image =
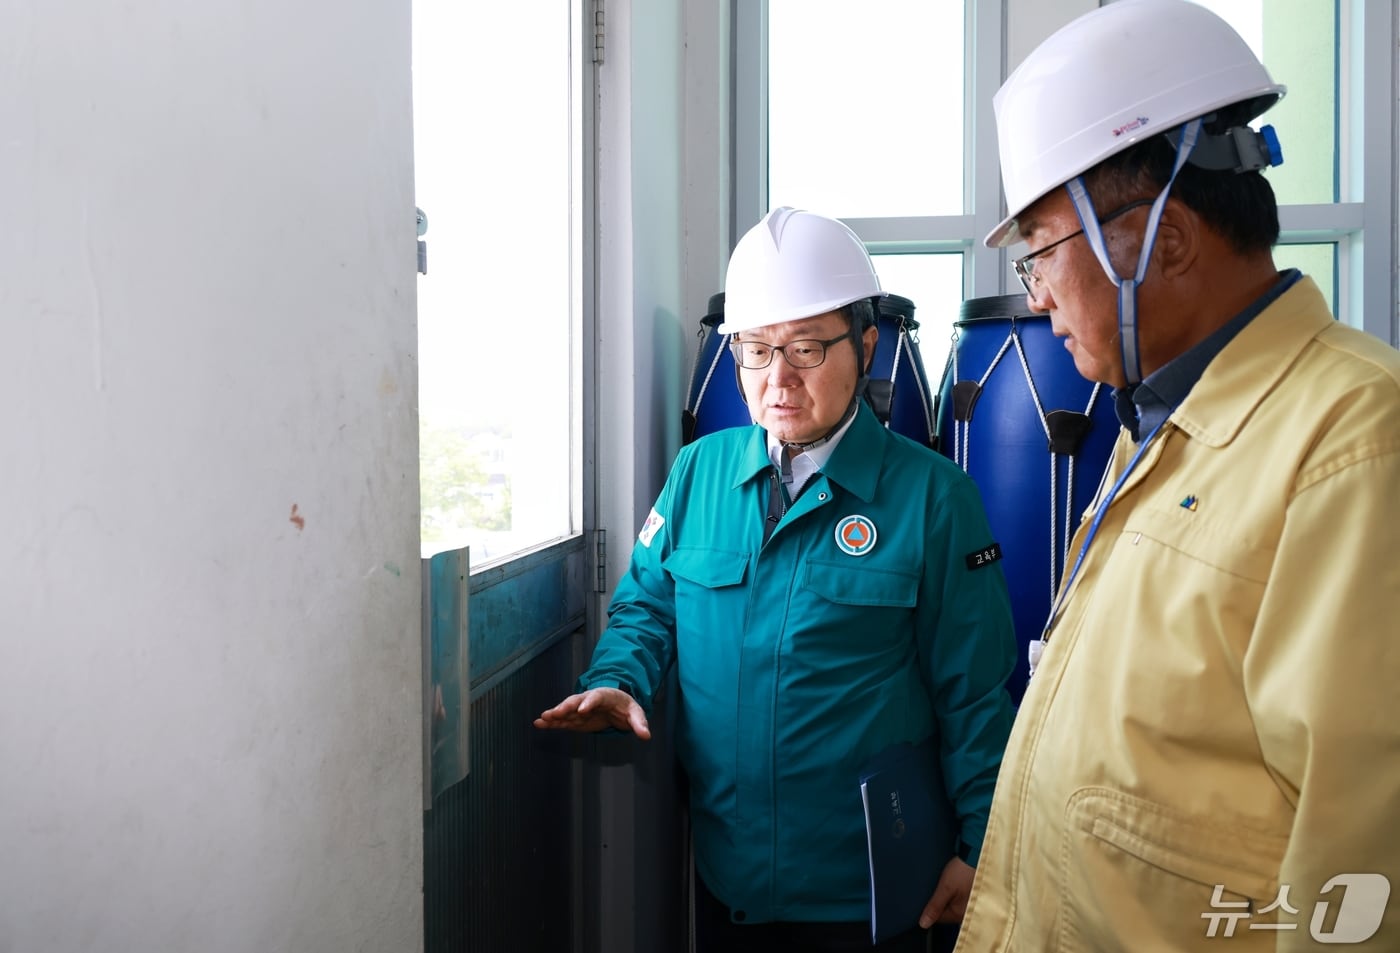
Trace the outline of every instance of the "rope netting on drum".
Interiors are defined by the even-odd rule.
[[[901,319],[899,326],[889,380],[892,390],[897,384],[897,379],[907,340],[910,353],[910,368],[915,377],[915,390],[919,398],[924,420],[927,424],[925,438],[930,445],[934,442],[936,427],[936,418],[930,395],[930,390],[926,377],[922,376],[921,358],[916,349],[918,341],[916,336]],[[890,421],[886,420],[886,428],[890,427]]]
[[[1058,588],[1063,564],[1067,558],[1070,539],[1069,529],[1074,523],[1073,512],[1076,456],[1089,427],[1089,421],[1102,387],[1100,383],[1095,382],[1082,415],[1067,411],[1044,409],[1019,331],[1014,322],[1006,338],[979,379],[975,382],[960,380],[958,376],[958,331],[954,328],[950,355],[954,432],[953,460],[966,472],[970,471],[970,426],[976,403],[992,374],[1010,349],[1015,348],[1036,413],[1046,438],[1049,455],[1049,590],[1052,601]],[[1067,457],[1063,543],[1057,516],[1059,501],[1057,456]]]
[[[709,386],[711,379],[725,352],[730,335],[726,334],[721,337],[718,346],[714,352],[700,387],[691,403],[684,408],[693,414],[697,414],[702,404],[705,393]],[[699,369],[699,363],[703,354],[703,346],[697,348],[695,360],[689,380],[694,381]],[[703,342],[704,331],[703,326],[698,335]]]

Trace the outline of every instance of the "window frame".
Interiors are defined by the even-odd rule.
[[[1396,246],[1397,209],[1393,173],[1396,157],[1396,16],[1392,4],[1367,4],[1362,0],[1338,0],[1338,202],[1323,204],[1280,205],[1281,244],[1335,243],[1337,266],[1335,276],[1314,275],[1320,283],[1333,279],[1337,318],[1396,346],[1400,343],[1400,319],[1397,315]],[[844,219],[874,254],[962,253],[965,298],[1017,293],[1006,249],[986,249],[981,240],[1004,216],[992,98],[1006,76],[1008,21],[1023,4],[1045,0],[967,0],[964,156],[965,209],[962,215]],[[734,188],[731,245],[767,211],[768,198],[766,167],[768,0],[734,1]]]

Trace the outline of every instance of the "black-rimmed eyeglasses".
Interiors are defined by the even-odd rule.
[[[1082,234],[1085,230],[1081,227],[1057,240],[1012,261],[1014,270],[1029,295],[1035,297],[1037,287],[1041,280],[1036,274],[1036,259],[1061,244]],[[1101,226],[1139,207],[1152,204],[1154,199],[1145,198],[1132,201],[1097,220]]]
[[[801,339],[779,346],[751,340],[736,340],[731,343],[732,352],[739,365],[746,369],[761,369],[767,367],[772,361],[775,353],[781,353],[791,367],[803,369],[814,368],[824,363],[828,348],[852,336],[853,329],[849,329],[844,333],[828,340]]]

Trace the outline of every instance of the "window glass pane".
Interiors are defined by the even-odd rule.
[[[963,208],[964,3],[951,0],[866,0],[858,5],[839,0],[769,0],[768,85],[769,208],[790,205],[842,218],[962,214]]]
[[[413,37],[416,205],[426,214],[427,272],[418,279],[422,532],[425,553],[470,545],[472,566],[571,533],[575,436],[569,397],[576,377],[572,355],[575,322],[571,268],[570,141],[575,108],[571,93],[570,0],[512,4],[465,4],[448,0],[414,0]],[[529,68],[520,68],[519,50],[532,50]]]
[[[1337,247],[1334,243],[1314,244],[1288,244],[1276,246],[1273,257],[1278,269],[1298,268],[1305,276],[1313,278],[1324,296],[1332,313],[1336,315]]]
[[[1337,10],[1335,0],[1197,0],[1229,21],[1261,58],[1274,80],[1288,87],[1284,98],[1252,125],[1272,124],[1278,132],[1284,163],[1265,172],[1281,204],[1333,203],[1338,199],[1337,151],[1338,105],[1337,70]],[[1351,51],[1351,56],[1360,57],[1360,48]]]
[[[914,318],[919,326],[915,336],[927,379],[933,389],[937,389],[949,352],[955,323],[958,318],[963,298],[963,256],[959,253],[938,254],[874,254],[872,258],[883,290],[908,299],[914,303]]]

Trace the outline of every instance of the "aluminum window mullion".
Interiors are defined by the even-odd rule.
[[[734,161],[730,248],[736,244],[739,237],[760,220],[768,208],[768,149],[767,144],[768,98],[767,62],[768,58],[768,0],[732,0],[734,82],[732,87]]]
[[[1396,279],[1395,206],[1396,27],[1394,4],[1351,0],[1350,48],[1362,52],[1361,77],[1348,77],[1346,81],[1360,84],[1359,95],[1352,97],[1352,121],[1360,136],[1353,134],[1350,146],[1360,168],[1363,223],[1361,245],[1355,251],[1343,284],[1352,284],[1360,297],[1346,311],[1345,320],[1394,345],[1400,345],[1400,321],[1397,317]]]
[[[867,243],[937,243],[945,246],[943,250],[949,250],[948,246],[965,246],[975,228],[974,216],[969,215],[956,216],[922,216],[863,218],[846,218],[842,220]]]
[[[1303,240],[1334,240],[1363,230],[1366,226],[1367,209],[1360,202],[1344,202],[1333,204],[1314,204],[1280,205],[1279,212],[1282,240],[1289,243]]]
[[[1006,45],[1004,31],[1003,0],[969,0],[967,49],[968,55],[965,84],[968,105],[966,111],[969,128],[965,137],[964,165],[971,205],[971,245],[965,259],[965,298],[994,296],[1005,293],[1009,270],[1005,250],[986,248],[981,239],[995,227],[1004,214],[996,133],[992,97],[1002,82],[1005,71]]]

